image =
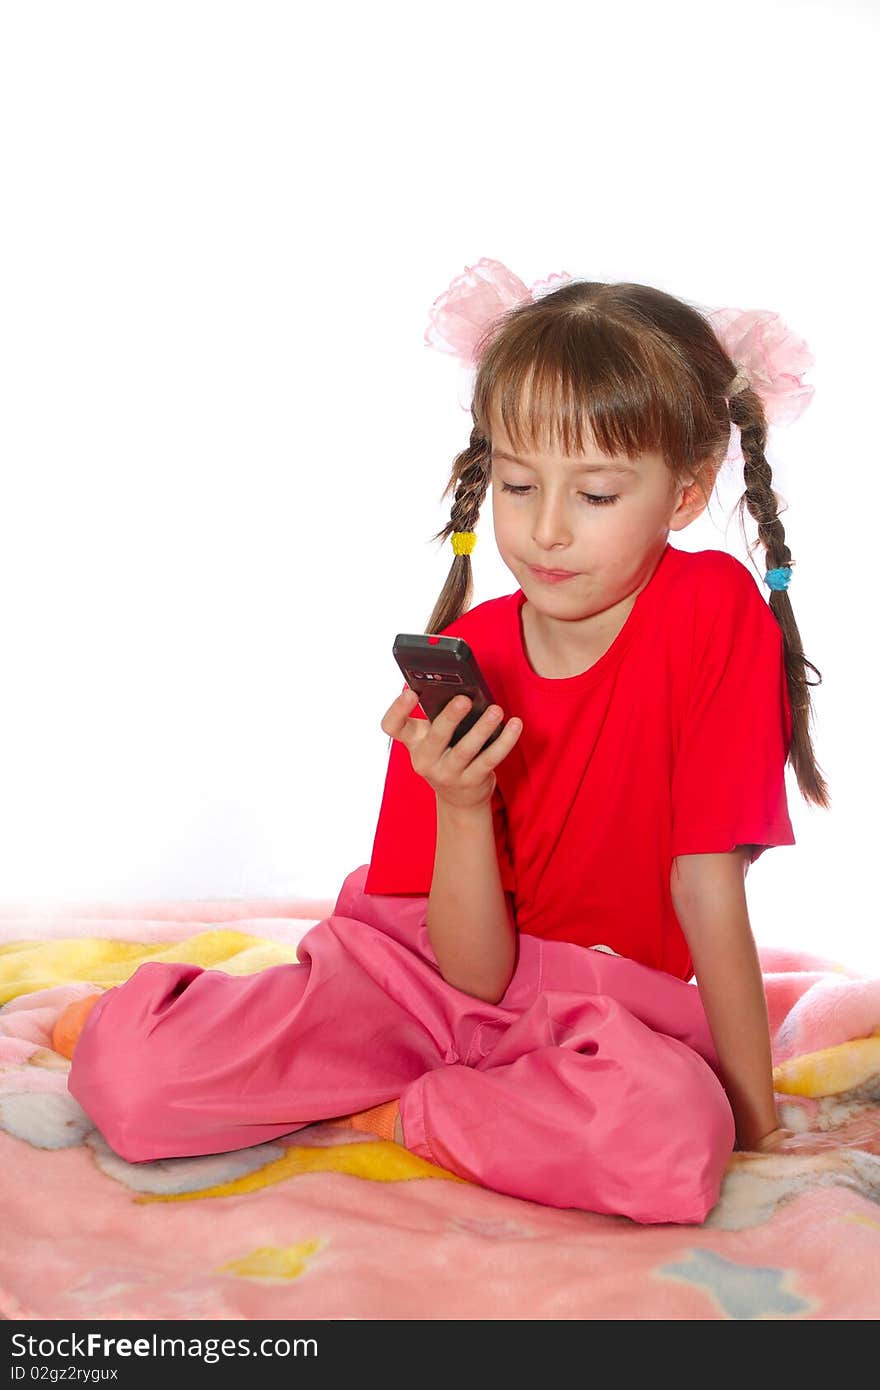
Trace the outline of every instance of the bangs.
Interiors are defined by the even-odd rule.
[[[635,462],[642,454],[657,453],[673,472],[692,468],[727,442],[720,439],[685,360],[668,337],[642,321],[637,328],[580,307],[577,312],[542,314],[540,303],[515,310],[482,355],[474,389],[472,412],[477,429],[491,442],[491,419],[500,420],[516,451],[559,451],[563,456],[582,455],[596,449],[607,458]]]

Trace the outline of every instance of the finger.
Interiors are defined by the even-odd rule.
[[[418,703],[417,693],[407,687],[395,700],[386,712],[381,723],[381,727],[384,732],[399,738],[406,727],[410,715]]]
[[[483,745],[502,721],[503,713],[499,705],[490,705],[464,735],[448,750],[450,761],[467,765],[481,749]]]
[[[472,727],[446,755],[461,766],[468,766],[473,761],[479,760],[480,769],[490,768],[502,760],[517,737],[521,728],[519,721],[509,720],[503,730],[487,749],[482,746],[503,721],[503,711],[500,706],[493,705],[488,708]]]
[[[430,727],[425,739],[426,747],[436,755],[445,749],[456,727],[469,712],[473,703],[468,696],[456,696],[448,702],[430,722]]]
[[[506,722],[502,731],[489,747],[478,755],[480,768],[493,768],[505,758],[511,750],[521,734],[523,725],[521,720],[514,718]]]

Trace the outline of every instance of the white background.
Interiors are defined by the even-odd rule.
[[[430,306],[455,276],[484,256],[500,259],[528,283],[551,274],[650,283],[699,305],[775,309],[815,353],[815,400],[797,424],[771,433],[768,454],[796,567],[790,592],[805,651],[825,678],[814,694],[816,752],[835,801],[829,813],[806,806],[788,769],[789,805],[798,845],[768,850],[748,876],[750,914],[758,943],[801,946],[864,969],[880,969],[877,899],[877,284],[876,172],[878,9],[869,3],[703,3],[356,5],[7,3],[0,18],[0,470],[0,778],[0,901],[335,896],[347,872],[368,861],[389,752],[379,721],[403,683],[390,651],[397,631],[424,629],[453,555],[431,539],[450,514],[441,494],[470,427],[456,361],[423,345]],[[710,514],[670,540],[684,549],[723,548],[749,563],[735,510],[743,480],[724,477]],[[475,604],[517,587],[496,554],[487,497],[475,552]]]

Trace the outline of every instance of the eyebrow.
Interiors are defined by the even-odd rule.
[[[630,465],[611,463],[602,464],[576,463],[570,471],[577,472],[635,473],[636,469]],[[492,450],[492,458],[502,458],[519,464],[534,471],[534,465],[530,464],[524,460],[502,450]]]

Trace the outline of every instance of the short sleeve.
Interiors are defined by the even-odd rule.
[[[436,797],[430,785],[413,770],[409,752],[404,744],[396,739],[392,744],[370,862],[364,888],[365,893],[381,894],[426,895],[430,893],[436,845]],[[497,785],[492,799],[493,821],[502,887],[505,892],[514,892],[514,876],[507,840],[506,817]],[[426,718],[420,707],[416,707],[412,717]]]
[[[724,852],[741,845],[753,845],[751,863],[769,846],[795,844],[787,805],[784,771],[791,740],[791,714],[784,663],[784,639],[779,625],[745,567],[731,557],[741,574],[725,566],[710,578],[695,607],[691,665],[672,776],[671,855]]]

